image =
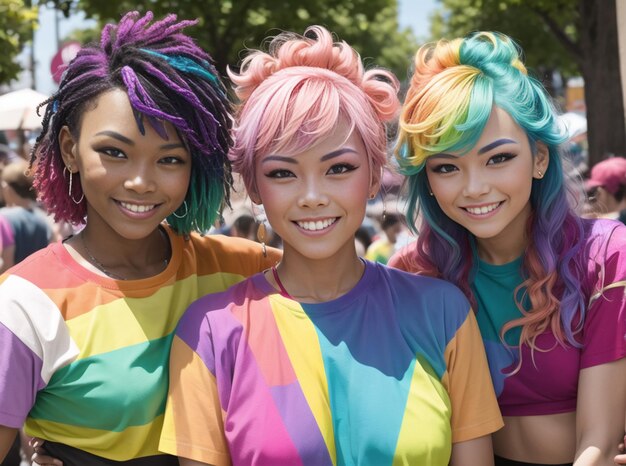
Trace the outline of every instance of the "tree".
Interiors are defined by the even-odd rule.
[[[27,7],[22,0],[0,0],[0,50],[2,50],[2,54],[0,54],[0,84],[7,84],[18,76],[21,70],[19,63],[17,63],[16,58],[26,43],[32,40],[33,30],[37,23],[37,9],[32,7]]]
[[[356,48],[366,60],[391,69],[403,79],[406,75],[407,65],[416,48],[416,43],[412,34],[407,30],[400,31],[397,19],[397,0],[310,0],[306,3],[298,0],[96,0],[78,0],[74,8],[85,11],[88,16],[95,17],[103,21],[120,19],[120,12],[132,10],[145,11],[149,9],[158,17],[174,11],[181,19],[199,18],[199,25],[189,31],[203,48],[210,52],[219,71],[224,75],[227,66],[236,67],[241,58],[241,50],[247,47],[257,48],[266,37],[287,30],[302,33],[307,26],[314,24],[323,25]],[[55,0],[58,8],[68,0]]]
[[[612,154],[626,154],[626,134],[619,65],[619,51],[617,37],[616,0],[481,0],[441,0],[442,7],[434,17],[432,33],[437,37],[463,35],[472,30],[498,30],[514,37],[525,50],[527,64],[537,70],[548,70],[558,68],[569,74],[576,70],[584,78],[587,113],[590,166]]]

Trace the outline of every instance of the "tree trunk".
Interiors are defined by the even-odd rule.
[[[589,168],[611,155],[626,155],[626,141],[623,98],[620,74],[616,11],[616,0],[580,0],[581,17],[580,43],[583,54],[582,72],[585,83],[585,98],[587,113],[589,156]]]

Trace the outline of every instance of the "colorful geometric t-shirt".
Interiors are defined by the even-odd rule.
[[[182,318],[173,341],[170,369],[170,390],[160,446],[162,451],[216,465],[342,465],[449,464],[451,444],[490,434],[502,426],[476,321],[465,297],[454,286],[436,279],[418,277],[366,261],[364,276],[352,290],[334,301],[315,304],[300,303],[279,295],[261,273],[239,283],[226,292],[202,298],[192,305]]]
[[[53,244],[29,257],[0,277],[0,425],[18,428],[26,422],[27,432],[32,435],[71,446],[105,458],[121,461],[160,454],[158,447],[167,390],[169,352],[174,330],[180,317],[191,302],[208,293],[221,291],[276,262],[278,255],[274,250],[264,259],[259,245],[245,240],[215,236],[201,237],[193,233],[187,241],[167,228],[173,252],[167,268],[156,276],[140,280],[118,281],[93,273],[76,262],[61,243]]]
[[[580,347],[559,344],[550,328],[536,338],[537,351],[532,352],[528,344],[521,347],[521,364],[518,371],[520,328],[515,328],[505,334],[505,346],[499,337],[503,324],[523,316],[514,301],[514,291],[522,282],[522,257],[510,263],[496,266],[480,261],[472,288],[477,301],[477,319],[483,339],[500,408],[503,416],[545,415],[576,411],[579,374],[582,369],[611,362],[626,357],[626,226],[615,221],[600,219],[596,220],[582,220],[584,239],[573,259],[572,276],[577,276],[585,310],[583,325],[576,335]],[[418,273],[412,260],[415,246],[411,244],[393,257],[389,263],[401,270]],[[581,321],[579,314],[574,320],[574,327]]]
[[[582,330],[577,333],[579,349],[568,343],[560,345],[550,328],[537,337],[536,343],[538,350],[532,352],[527,345],[523,345],[521,351],[522,360],[518,372],[520,327],[516,327],[505,334],[505,346],[499,338],[503,324],[523,316],[513,298],[515,290],[523,281],[521,273],[522,257],[505,265],[493,265],[481,261],[472,287],[478,303],[477,319],[485,345],[495,389],[503,416],[516,416],[553,414],[576,411],[579,373],[581,369],[614,361],[626,356],[626,227],[616,222],[605,220],[584,221],[585,240],[576,258],[583,275],[580,287],[585,297],[586,312]],[[524,296],[520,290],[520,300]]]

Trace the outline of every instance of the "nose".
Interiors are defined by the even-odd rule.
[[[465,183],[463,191],[463,195],[469,198],[477,198],[489,193],[490,185],[488,180],[483,173],[476,171],[471,171],[466,174]]]
[[[323,183],[316,179],[309,177],[303,185],[303,189],[299,197],[298,202],[299,207],[305,207],[314,208],[327,205],[330,200],[325,192]]]
[[[155,191],[156,187],[155,178],[150,167],[149,167],[147,163],[142,163],[140,164],[134,164],[127,173],[126,179],[124,182],[124,188],[141,194]]]

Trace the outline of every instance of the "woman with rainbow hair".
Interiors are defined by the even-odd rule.
[[[173,332],[180,316],[192,301],[211,291],[221,290],[275,263],[280,255],[270,250],[265,258],[256,244],[247,240],[199,235],[212,225],[228,195],[231,179],[229,158],[231,115],[223,86],[209,58],[182,30],[194,21],[177,21],[175,14],[154,22],[151,14],[127,13],[118,24],[104,27],[100,43],[82,48],[65,72],[57,92],[47,102],[42,132],[35,146],[31,162],[40,198],[57,219],[85,225],[80,233],[36,253],[0,276],[0,460],[4,457],[18,429],[25,425],[27,433],[43,439],[45,450],[58,459],[40,457],[37,462],[69,466],[130,465],[178,465],[176,458],[157,451],[167,391],[167,365]]]
[[[241,102],[231,154],[234,169],[241,173],[253,202],[264,206],[270,224],[283,240],[284,254],[279,264],[221,293],[207,296],[193,304],[180,321],[172,347],[169,394],[160,449],[181,457],[181,465],[361,465],[490,465],[493,461],[490,434],[502,425],[479,332],[469,303],[459,290],[443,280],[415,276],[358,258],[353,235],[363,222],[367,200],[377,195],[386,158],[386,122],[394,118],[399,108],[397,79],[385,70],[371,69],[365,72],[359,55],[346,42],[334,42],[331,32],[314,25],[301,36],[284,32],[270,41],[269,52],[253,51],[245,58],[240,73],[230,73]]]
[[[505,425],[493,435],[496,465],[611,465],[623,435],[626,399],[626,228],[615,221],[580,219],[572,210],[559,153],[559,145],[566,138],[557,125],[556,114],[542,85],[526,73],[518,46],[506,35],[481,31],[463,38],[426,45],[416,53],[414,73],[401,116],[397,159],[409,182],[408,215],[419,238],[390,261],[392,266],[422,275],[439,277],[458,285],[475,307]]]

